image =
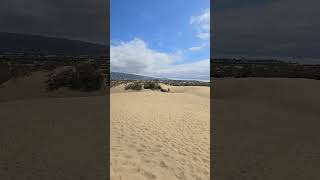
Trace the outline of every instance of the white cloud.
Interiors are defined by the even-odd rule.
[[[210,36],[210,12],[209,8],[204,10],[203,10],[201,14],[197,16],[192,16],[190,19],[190,24],[195,25],[197,30],[197,37],[203,40],[209,40]]]
[[[201,46],[197,46],[191,47],[188,49],[191,51],[199,51],[205,47],[206,47],[206,44],[202,44]]]
[[[189,48],[190,51],[198,51],[202,49],[202,46],[197,46]]]
[[[158,67],[167,65],[168,64],[173,63],[175,59],[178,59],[178,55],[174,54],[168,54],[154,51],[148,47],[146,43],[142,40],[136,38],[131,41],[127,42],[122,42],[117,45],[112,45],[110,54],[111,56],[111,67],[113,71],[124,71],[130,73],[143,73],[151,71]]]
[[[140,39],[136,38],[132,40],[127,42],[120,42],[115,45],[111,45],[110,50],[111,67],[111,71],[120,72],[130,73],[155,77],[179,79],[195,79],[208,80],[210,72],[210,64],[209,59],[185,64],[181,64],[182,60],[183,52],[178,50],[176,53],[169,53],[159,52],[149,48],[146,42]],[[180,63],[177,66],[178,61]]]
[[[165,77],[175,79],[186,79],[205,80],[209,80],[210,78],[210,60],[208,59],[204,59],[206,60],[201,60],[196,62],[183,64],[175,65],[170,66],[165,69],[161,69],[160,68],[159,73],[165,75]]]

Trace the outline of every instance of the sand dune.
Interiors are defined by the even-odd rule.
[[[0,89],[0,179],[9,179],[13,180],[28,179],[33,180],[56,179],[77,179],[81,180],[92,179],[108,179],[106,169],[108,164],[106,143],[108,139],[108,116],[109,100],[106,94],[98,96],[102,92],[96,93],[85,93],[72,91],[64,89],[53,92],[47,92],[45,89],[46,72],[36,72],[30,76],[5,83]]]
[[[111,156],[111,180],[134,180],[155,179],[168,180],[181,179],[185,180],[190,179],[201,179],[205,180],[209,179],[210,149],[209,126],[210,128],[209,108],[210,100],[208,87],[170,87],[170,92],[168,93],[158,91],[144,90],[140,92],[130,91],[124,91],[122,85],[111,89]]]
[[[320,123],[320,81],[304,79],[268,78],[246,78],[244,79],[215,79],[214,84],[212,101],[213,131],[212,159],[214,166],[213,178],[223,180],[236,179],[240,180],[257,179],[265,180],[276,179],[286,179],[299,180],[303,179],[314,180],[319,179],[318,167],[320,167],[320,135],[319,131]]]
[[[107,179],[107,154],[106,144],[108,136],[107,131],[108,117],[105,109],[108,107],[108,99],[102,95],[95,97],[59,98],[47,98],[28,100],[19,100],[0,103],[0,120],[1,124],[0,129],[0,179],[30,179],[34,180],[53,179]]]

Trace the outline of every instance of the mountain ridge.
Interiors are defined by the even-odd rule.
[[[111,71],[113,72],[110,72],[110,80],[158,80],[156,79],[160,80],[164,80],[164,78],[158,78],[147,76],[138,75],[134,74],[118,72]]]
[[[94,43],[77,40],[66,39],[66,38],[51,37],[39,35],[2,32],[0,32],[0,54],[25,54],[48,55],[63,55],[68,56],[91,55],[107,55],[107,46],[105,45]]]

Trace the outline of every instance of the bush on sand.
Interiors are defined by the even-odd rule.
[[[132,82],[134,83],[129,83],[125,85],[125,90],[130,90],[128,89],[137,90],[142,90],[142,84],[139,82]]]
[[[148,81],[144,83],[144,89],[158,90],[159,88],[159,84],[155,82],[151,81]]]
[[[86,91],[87,92],[96,91],[101,89],[103,85],[104,79],[102,75],[98,70],[98,68],[94,64],[84,63],[85,64],[76,65],[75,70],[69,69],[56,74],[51,74],[49,75],[49,79],[47,81],[47,89],[50,90],[55,90],[64,87],[70,88],[74,90]]]

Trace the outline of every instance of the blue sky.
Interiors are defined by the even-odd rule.
[[[196,79],[209,80],[210,65],[209,60],[210,52],[209,29],[210,15],[209,10],[210,4],[210,0],[164,0],[160,1],[142,0],[111,0],[110,10],[111,60],[111,71],[115,71],[176,79]]]

